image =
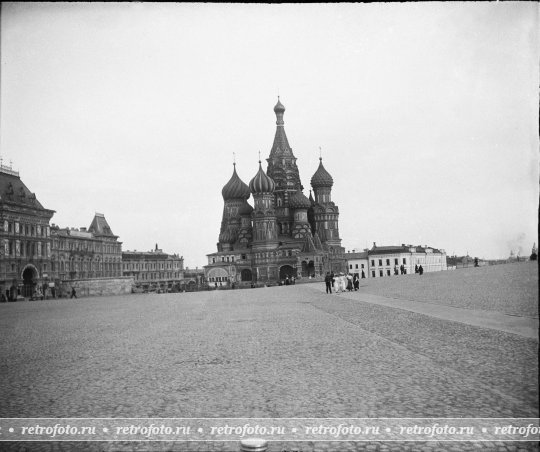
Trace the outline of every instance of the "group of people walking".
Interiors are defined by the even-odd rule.
[[[332,288],[336,294],[347,291],[357,291],[359,288],[359,279],[360,279],[358,274],[354,274],[354,276],[350,274],[345,275],[342,271],[336,275],[333,273],[327,272],[325,277],[326,293],[332,293]]]

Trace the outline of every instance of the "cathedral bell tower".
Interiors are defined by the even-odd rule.
[[[298,167],[297,168],[296,159],[288,142],[284,127],[284,122],[283,118],[285,109],[278,96],[278,101],[274,108],[276,116],[276,130],[274,139],[269,158],[267,159],[268,165],[267,171],[268,175],[275,183],[275,193],[274,191],[276,215],[280,234],[287,236],[291,235],[294,224],[293,212],[289,202],[291,196],[301,189],[301,184]]]

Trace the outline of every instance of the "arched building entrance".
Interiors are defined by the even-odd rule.
[[[252,281],[252,273],[250,269],[243,269],[241,272],[241,281]]]
[[[38,276],[38,272],[35,266],[29,264],[24,267],[22,272],[23,286],[23,291],[22,295],[25,297],[31,297],[36,289]]]
[[[305,261],[302,261],[302,277],[308,277],[311,275],[315,274],[315,270],[314,263],[311,259],[309,262]]]
[[[293,267],[289,265],[283,265],[280,269],[279,274],[280,280],[285,280],[287,276],[292,277],[292,276],[296,277],[297,273],[296,268]]]

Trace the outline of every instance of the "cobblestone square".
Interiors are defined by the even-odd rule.
[[[314,417],[538,417],[538,338],[471,324],[469,320],[450,320],[377,302],[386,299],[398,304],[410,300],[432,306],[491,313],[537,321],[538,269],[536,262],[532,262],[363,281],[359,292],[326,295],[322,283],[267,288],[170,294],[138,294],[123,296],[8,303],[0,304],[0,417],[247,417]],[[538,450],[536,443],[338,443],[316,443],[270,444],[270,451],[296,448],[303,451],[348,450],[464,451],[480,449],[502,451]],[[36,443],[0,444],[0,449],[9,446],[14,450],[238,450],[236,443]]]

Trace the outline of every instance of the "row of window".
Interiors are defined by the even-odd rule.
[[[50,248],[47,246],[48,244],[40,242],[29,242],[14,240],[10,240],[4,239],[4,252],[5,256],[10,257],[49,257]]]
[[[46,237],[49,235],[49,231],[48,226],[35,225],[16,222],[11,222],[4,219],[3,231],[12,234],[16,234],[28,236],[39,237]]]
[[[53,240],[53,248],[60,250],[79,251],[87,251],[100,253],[102,252],[108,254],[118,254],[122,252],[120,244],[105,244],[97,242],[83,240],[85,241],[74,240],[76,241],[66,240]]]
[[[153,270],[162,269],[160,270],[169,269],[181,269],[181,265],[180,262],[174,262],[174,265],[172,262],[162,263],[164,262],[159,263],[155,263],[137,262],[136,263],[124,262],[123,267],[124,271],[131,270]]]
[[[155,272],[157,273],[144,273],[135,275],[135,279],[138,280],[154,280],[158,279],[162,280],[163,279],[179,279],[181,276],[179,272],[169,272],[159,273]]]
[[[398,258],[394,258],[394,262],[393,265],[401,265],[399,264],[399,260]],[[383,266],[383,259],[378,259],[378,266]],[[386,266],[390,266],[391,264],[391,259],[386,259]],[[407,259],[405,258],[402,259],[402,264],[405,265],[407,265]],[[375,267],[375,261],[373,258],[371,261],[371,266],[374,267]]]

